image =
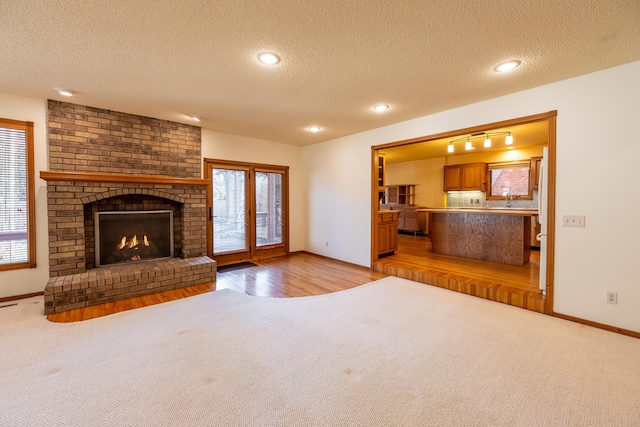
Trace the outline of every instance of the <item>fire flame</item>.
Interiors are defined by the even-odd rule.
[[[137,240],[137,235],[135,235],[128,241],[126,236],[123,236],[118,247],[119,250],[125,249],[136,249],[137,251],[139,245],[142,244],[147,247],[151,245],[150,244],[147,235],[145,234],[142,241]]]

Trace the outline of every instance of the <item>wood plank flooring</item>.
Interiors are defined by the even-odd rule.
[[[386,277],[386,274],[375,272],[367,268],[304,252],[257,262],[257,266],[217,273],[216,283],[203,284],[105,304],[48,315],[49,320],[55,322],[69,322],[86,320],[110,314],[160,303],[225,288],[255,296],[272,297],[294,297],[324,294],[351,288]]]
[[[325,294],[355,287],[391,275],[429,284],[539,312],[544,312],[544,297],[538,289],[539,265],[539,251],[533,251],[529,263],[521,267],[436,254],[432,254],[430,241],[427,237],[400,234],[399,247],[395,255],[382,258],[375,263],[373,270],[363,267],[304,252],[293,254],[289,256],[255,262],[256,266],[218,273],[216,282],[179,289],[141,297],[48,315],[48,320],[56,322],[68,322],[79,321],[186,297],[225,288],[255,296],[283,298]]]
[[[421,282],[535,311],[544,313],[545,298],[538,288],[539,270],[539,251],[531,251],[530,262],[522,266],[515,266],[431,253],[431,241],[426,237],[400,234],[396,254],[382,258],[374,263],[374,270],[386,274]]]
[[[293,254],[287,257],[281,257],[255,262],[259,267],[251,267],[219,274],[217,278],[217,289],[228,288],[235,291],[257,296],[274,297],[293,297],[317,295],[329,293],[354,287],[388,276],[387,274],[375,272],[368,268],[308,253],[304,252]]]

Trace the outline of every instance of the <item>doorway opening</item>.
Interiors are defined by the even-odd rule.
[[[371,175],[372,215],[372,266],[373,270],[549,314],[553,314],[553,303],[555,204],[556,110],[545,113],[476,126],[372,147],[372,171]],[[379,223],[380,210],[403,208],[388,203],[389,189],[397,185],[415,185],[416,207],[436,208],[459,207],[463,209],[478,209],[478,200],[488,208],[499,209],[508,204],[533,209],[529,204],[537,203],[538,190],[533,191],[533,178],[530,196],[514,197],[509,189],[503,194],[487,196],[486,183],[491,176],[483,176],[476,190],[474,180],[461,180],[458,189],[445,175],[456,167],[450,165],[471,166],[485,164],[484,173],[487,174],[486,163],[496,163],[494,156],[503,155],[500,161],[509,160],[530,160],[532,175],[537,169],[534,159],[536,145],[548,147],[547,203],[543,210],[546,218],[546,246],[540,261],[540,252],[533,251],[529,263],[520,271],[513,271],[500,264],[432,253],[429,232],[421,236],[399,234],[398,246],[394,252],[382,254],[378,251],[380,238],[384,238],[385,231]],[[522,131],[537,129],[535,138],[530,138],[528,150],[510,142],[527,139],[525,133],[515,137],[507,143],[509,147],[498,144],[494,137],[489,150],[463,147],[468,140],[473,144],[474,138],[489,139],[488,135],[505,134],[514,129]],[[380,177],[392,169],[388,161],[395,156],[405,157],[396,162],[402,163],[403,182],[388,181]],[[546,285],[546,295],[536,287],[539,274]],[[431,175],[413,180],[411,173],[423,173],[429,168]],[[438,182],[437,188],[427,191],[425,182]],[[465,192],[467,186],[478,195]],[[451,148],[452,142],[461,142]],[[541,270],[540,262],[547,268]],[[467,206],[462,202],[475,204]]]
[[[207,209],[208,213],[207,232],[207,241],[208,255],[217,261],[219,266],[286,255],[289,254],[288,167],[205,159],[205,172],[210,182],[207,194]]]

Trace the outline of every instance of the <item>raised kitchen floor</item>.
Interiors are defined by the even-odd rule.
[[[375,271],[424,283],[456,291],[538,312],[544,313],[544,297],[538,288],[539,274],[539,251],[532,249],[529,262],[523,266],[516,266],[457,257],[448,255],[436,254],[431,251],[431,243],[428,237],[399,234],[398,239],[398,249],[395,254],[381,258],[373,263]]]

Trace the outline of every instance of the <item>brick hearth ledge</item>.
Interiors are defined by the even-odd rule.
[[[45,314],[50,314],[155,293],[161,292],[204,283],[216,281],[216,262],[207,256],[184,259],[165,259],[137,262],[92,269],[84,273],[55,277],[49,279],[44,291],[45,305]]]

